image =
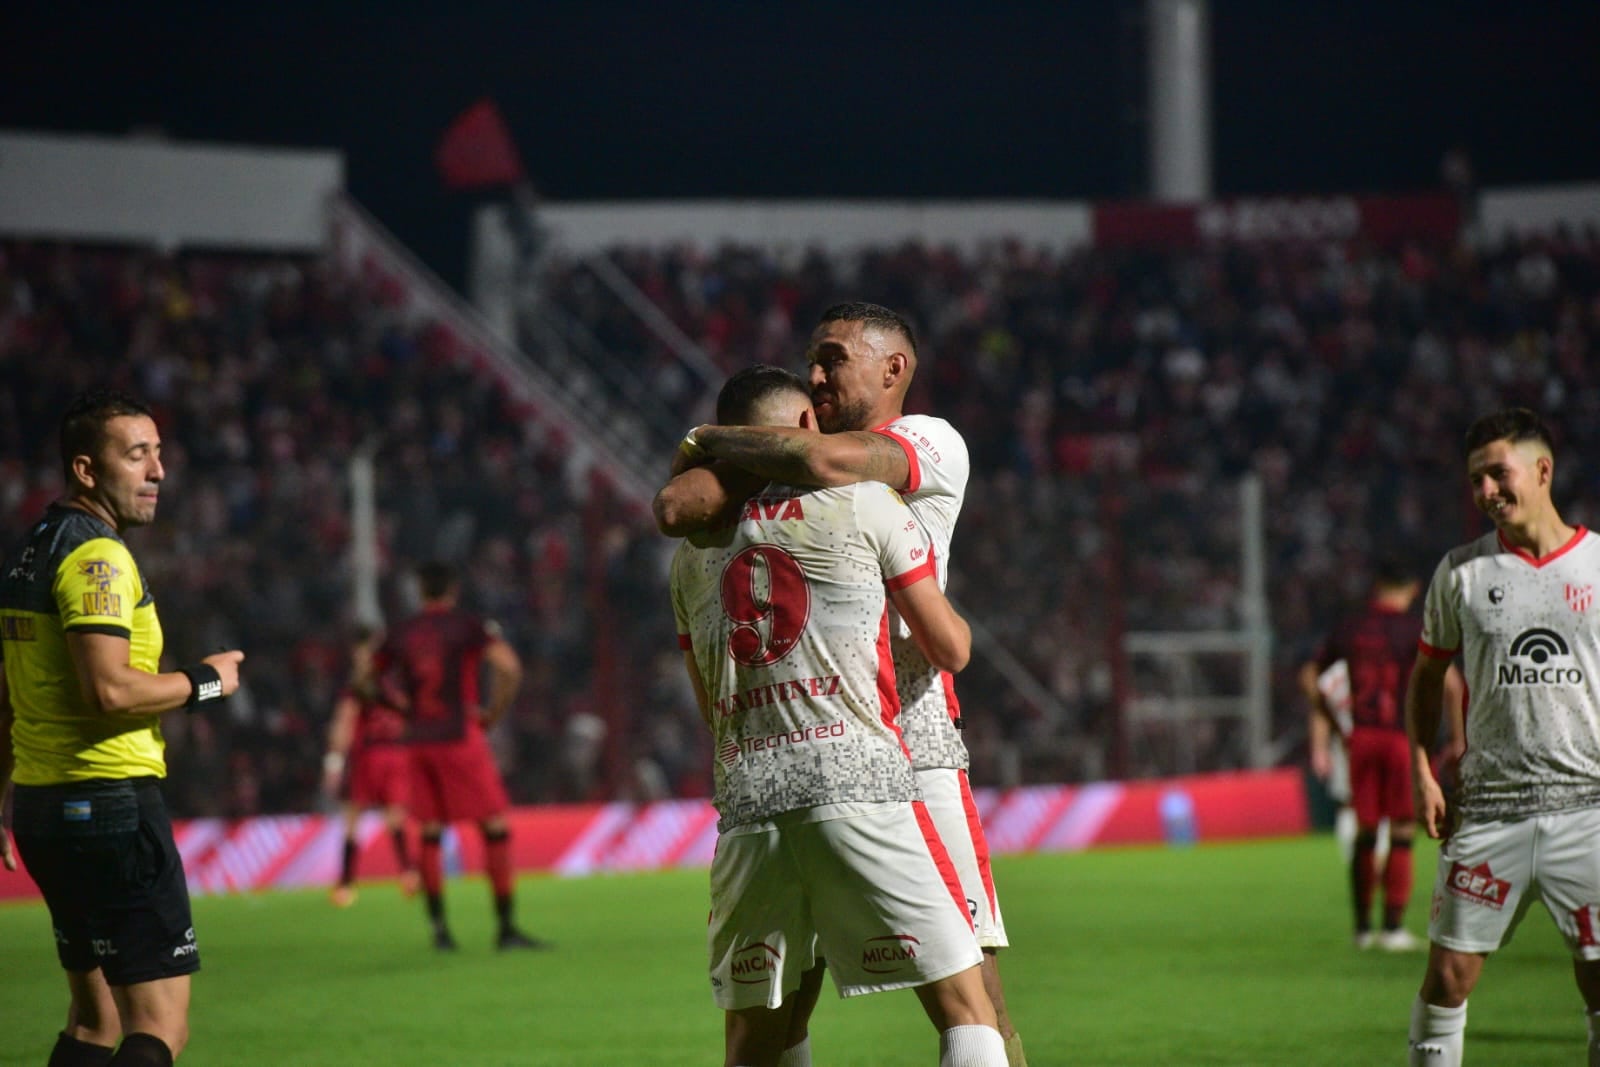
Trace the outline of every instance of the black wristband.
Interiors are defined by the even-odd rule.
[[[212,666],[204,662],[178,669],[187,677],[191,685],[191,693],[185,705],[185,709],[192,712],[202,705],[224,700],[223,684],[219,672]]]

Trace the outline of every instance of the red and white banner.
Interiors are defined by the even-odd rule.
[[[1123,246],[1183,246],[1215,242],[1338,241],[1361,237],[1383,245],[1409,238],[1452,239],[1462,223],[1457,199],[1443,193],[1406,196],[1347,196],[1244,199],[1178,205],[1143,202],[1102,202],[1093,206],[1094,244],[1098,247]]]
[[[1175,843],[1303,834],[1310,829],[1309,810],[1299,770],[1277,770],[1160,780],[974,790],[993,854],[1075,851],[1103,845]],[[512,813],[513,863],[518,870],[580,876],[593,873],[708,867],[716,841],[716,813],[707,800],[695,799],[636,805],[625,803],[517,808]],[[342,819],[325,815],[295,815],[239,820],[202,819],[179,821],[174,830],[193,894],[329,886],[337,877],[342,845]],[[359,874],[362,879],[393,877],[399,871],[380,816],[372,813],[359,822]],[[447,832],[444,857],[450,873],[483,870],[482,841],[473,830]],[[36,898],[36,889],[23,872],[0,871],[0,898]]]

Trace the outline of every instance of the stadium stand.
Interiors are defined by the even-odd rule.
[[[1253,469],[1266,489],[1276,735],[1292,743],[1299,715],[1292,674],[1324,621],[1362,592],[1368,555],[1399,545],[1423,567],[1477,526],[1460,479],[1457,433],[1474,412],[1524,402],[1548,412],[1572,457],[1595,456],[1600,426],[1600,235],[1592,230],[1485,241],[1223,243],[1191,248],[1053,251],[1002,240],[970,253],[912,243],[848,254],[735,247],[616,248],[612,260],[725,370],[751,360],[795,363],[816,313],[840,297],[872,299],[909,311],[925,331],[925,365],[910,407],[944,413],[968,435],[976,471],[954,551],[953,593],[1050,689],[1057,711],[1041,709],[977,664],[961,679],[977,782],[1088,781],[1106,774],[1116,696],[1113,605],[1124,629],[1205,629],[1237,623],[1236,475]],[[467,562],[469,596],[502,624],[529,662],[529,684],[498,741],[516,802],[703,795],[708,780],[691,699],[684,690],[663,587],[667,545],[644,520],[571,470],[560,432],[533,427],[494,381],[460,358],[448,333],[398,315],[383,285],[310,257],[186,254],[11,240],[0,244],[0,528],[17,531],[57,490],[51,414],[86,381],[112,379],[151,398],[170,427],[168,520],[136,535],[176,646],[248,648],[249,684],[220,717],[171,720],[172,804],[180,814],[237,816],[314,808],[323,724],[344,671],[338,653],[349,621],[345,463],[358,448],[376,449],[385,564],[440,554]],[[559,255],[549,260],[541,292],[665,399],[686,426],[701,418],[701,401],[656,339]],[[1193,766],[1171,767],[1158,737],[1129,748],[1129,776],[1244,766],[1241,738],[1218,726],[1191,744]],[[1562,467],[1557,493],[1576,522],[1600,519],[1600,472],[1580,460]],[[385,584],[391,610],[407,591]]]

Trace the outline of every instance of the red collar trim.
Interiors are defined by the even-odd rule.
[[[1579,525],[1568,542],[1548,555],[1541,558],[1535,557],[1529,552],[1507,541],[1502,531],[1496,530],[1497,538],[1502,548],[1536,568],[1540,568],[1558,559],[1576,547],[1588,532],[1585,526]]]

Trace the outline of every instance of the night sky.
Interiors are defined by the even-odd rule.
[[[111,133],[157,127],[176,139],[343,149],[351,193],[448,278],[459,282],[471,196],[446,192],[432,169],[432,148],[451,117],[485,94],[497,100],[542,193],[552,199],[691,197],[1097,197],[1137,195],[1143,181],[1136,3],[723,3],[385,4],[331,1],[326,4],[11,4],[0,17],[0,128]],[[1465,145],[1485,185],[1600,179],[1600,3],[1350,2],[1212,0],[1216,189],[1219,195],[1425,189],[1437,184],[1442,152]]]

